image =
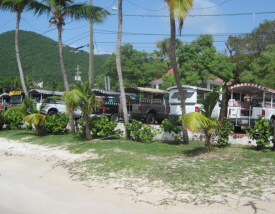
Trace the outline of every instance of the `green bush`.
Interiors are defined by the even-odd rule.
[[[181,134],[182,132],[182,127],[179,125],[181,125],[179,121],[180,120],[178,120],[174,118],[170,118],[172,119],[167,119],[163,120],[161,124],[161,128],[163,128],[164,132],[167,132],[171,134],[172,132],[172,136],[175,140],[176,141],[180,141],[182,138]],[[173,134],[175,133],[176,135]]]
[[[42,129],[42,130],[49,134],[64,134],[68,133],[68,130],[66,128],[69,121],[69,120],[68,116],[64,113],[60,113],[52,116],[47,116],[46,118],[46,122],[43,126],[45,127],[43,128]]]
[[[152,142],[154,136],[157,134],[163,132],[160,130],[154,130],[153,132],[153,128],[149,125],[143,125],[141,121],[133,120],[132,119],[131,123],[126,123],[126,127],[128,132],[128,137],[129,135],[131,140],[145,143],[149,143]]]
[[[92,132],[93,137],[111,137],[118,138],[122,132],[121,130],[115,130],[116,126],[117,126],[117,122],[113,121],[109,121],[109,118],[106,116],[102,117],[98,117],[94,116],[95,117],[89,117],[89,127]],[[79,127],[80,125],[80,130],[78,133],[80,136],[85,137],[86,133],[85,129],[86,127],[83,118],[82,118],[78,121]]]
[[[3,110],[0,110],[0,131],[5,123],[5,119],[4,112]]]
[[[234,132],[234,127],[232,123],[225,118],[225,122],[223,126],[219,126],[216,130],[216,135],[218,136],[218,140],[217,143],[218,143],[220,147],[224,147],[228,145],[229,138],[229,134],[233,134]]]
[[[255,121],[255,124],[253,128],[249,130],[250,131],[245,130],[247,135],[254,140],[256,140],[257,145],[257,149],[259,150],[270,144],[270,138],[272,135],[272,123],[270,120],[266,119],[261,115],[259,117],[259,121]],[[244,129],[244,127],[241,128]]]
[[[11,130],[17,130],[21,128],[21,127],[24,123],[24,121],[20,113],[13,111],[15,112],[9,112],[5,115],[5,119],[6,129]]]

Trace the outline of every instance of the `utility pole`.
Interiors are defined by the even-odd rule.
[[[76,73],[75,79],[77,82],[78,84],[78,81],[81,81],[81,76],[78,74],[83,73],[78,70],[82,67],[79,66],[81,65],[77,65],[77,68],[74,68],[77,70]]]
[[[93,57],[94,59],[93,46],[94,48],[93,43],[93,20],[91,17],[89,20],[89,51],[90,51],[89,58],[89,70],[88,75],[90,88],[93,88],[94,86],[94,61]],[[89,5],[92,6],[92,0],[89,0]]]

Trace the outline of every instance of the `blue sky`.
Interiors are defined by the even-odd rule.
[[[275,0],[194,0],[194,10],[190,12],[185,21],[182,32],[182,36],[177,37],[184,42],[190,42],[201,34],[212,34],[215,40],[214,45],[221,51],[226,48],[224,44],[229,35],[237,35],[250,32],[266,19],[271,20],[275,20]],[[163,0],[123,0],[123,29],[122,44],[127,43],[131,43],[136,50],[144,50],[149,53],[156,49],[156,42],[164,39],[170,36],[169,14],[167,6]],[[116,50],[117,30],[117,24],[118,20],[117,11],[111,10],[111,7],[117,6],[117,0],[93,0],[94,5],[103,7],[109,11],[112,15],[107,18],[102,24],[94,24],[94,54],[110,54]],[[72,21],[68,19],[64,28],[62,39],[64,44],[74,47],[86,45],[89,43],[89,26],[87,21]],[[54,26],[49,28],[48,22],[49,18],[45,15],[38,17],[34,17],[32,13],[23,13],[20,25],[20,30],[33,31],[57,41],[57,32]],[[16,17],[14,13],[0,11],[0,34],[15,29]],[[88,52],[88,47],[85,47],[81,49]],[[226,16],[221,14],[236,14],[231,16]],[[236,15],[248,13],[250,15]],[[78,3],[81,1],[74,1]],[[263,12],[263,14],[256,14]]]

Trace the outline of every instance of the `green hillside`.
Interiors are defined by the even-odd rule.
[[[63,81],[61,71],[59,58],[58,43],[55,41],[45,36],[29,31],[21,31],[19,33],[19,46],[21,62],[23,67],[24,75],[29,75],[32,79],[37,80],[43,79],[44,82],[53,81]],[[15,46],[14,41],[15,35],[15,31],[11,31],[0,34],[0,77],[19,76],[15,53]],[[79,52],[75,53],[76,49],[69,47],[63,47],[65,66],[69,82],[73,83],[77,65],[81,66],[80,70],[83,81],[88,79],[89,59],[89,53],[79,50]],[[110,55],[95,55],[94,58],[95,76],[104,73],[102,66]]]

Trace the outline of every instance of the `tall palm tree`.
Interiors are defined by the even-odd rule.
[[[43,4],[38,2],[34,0],[0,0],[0,9],[4,10],[5,11],[15,12],[16,14],[16,21],[15,40],[15,48],[16,56],[19,72],[21,82],[23,90],[26,96],[28,97],[28,93],[25,82],[24,77],[23,69],[22,66],[19,53],[18,39],[19,37],[19,24],[21,19],[21,15],[24,10],[31,10],[35,9],[32,7],[35,6],[35,8],[39,8],[43,7]]]
[[[69,92],[65,92],[63,96],[62,95],[62,100],[65,101],[66,105],[70,112],[72,112],[78,108],[81,110],[83,118],[85,123],[86,133],[86,139],[89,140],[92,138],[89,127],[89,115],[96,111],[100,106],[99,98],[97,98],[91,89],[89,85],[89,82],[86,82],[82,84],[77,84],[76,89],[73,90]]]
[[[70,18],[73,20],[85,20],[89,21],[91,18],[95,22],[99,23],[103,21],[110,13],[102,8],[94,6],[88,5],[84,3],[75,4],[73,0],[45,0],[46,5],[42,8],[36,8],[35,13],[39,15],[43,14],[44,12],[53,14],[49,21],[50,25],[55,25],[57,29],[58,35],[58,42],[60,61],[61,69],[64,82],[65,89],[68,93],[70,91],[67,77],[64,62],[62,44],[62,29],[65,24],[65,19]],[[74,121],[73,112],[70,112],[69,117],[72,134],[75,134]]]
[[[123,79],[122,73],[121,60],[121,47],[122,29],[122,0],[118,0],[118,34],[117,38],[116,55],[116,60],[117,70],[119,81],[120,90],[121,94],[121,101],[124,119],[124,121],[125,123],[129,121],[127,110],[125,94]],[[126,130],[126,136],[128,132]]]
[[[185,100],[184,93],[180,80],[179,74],[177,69],[176,52],[175,48],[176,46],[176,35],[175,22],[175,18],[178,18],[179,22],[179,26],[180,34],[183,26],[183,23],[187,13],[192,9],[193,5],[193,0],[165,0],[169,7],[170,17],[171,37],[171,42],[170,46],[171,50],[171,54],[170,56],[172,68],[173,68],[174,76],[179,93],[181,98],[182,114],[182,115],[186,114],[185,105]],[[183,140],[185,144],[189,144],[187,128],[183,127]]]

